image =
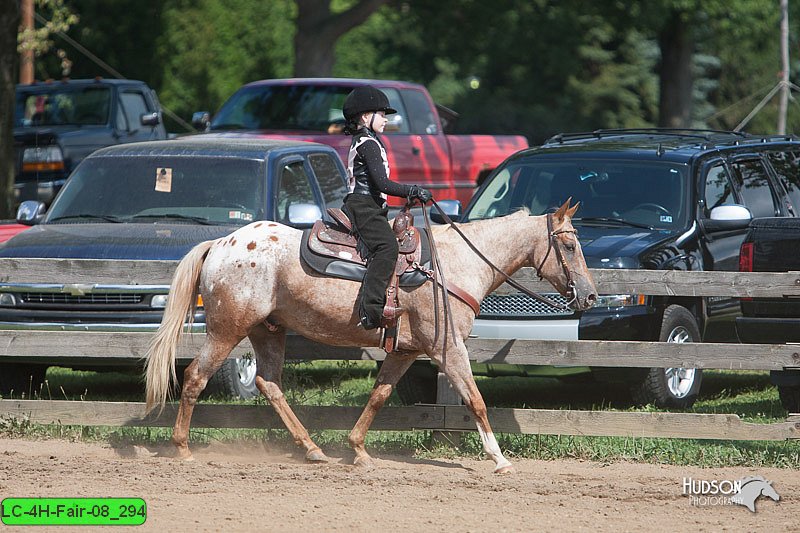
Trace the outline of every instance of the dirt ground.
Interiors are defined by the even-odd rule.
[[[514,460],[515,474],[493,475],[491,461],[463,460],[423,460],[398,456],[376,456],[376,469],[364,470],[351,466],[352,455],[341,455],[328,465],[305,465],[299,455],[260,448],[219,444],[195,449],[195,462],[181,462],[155,453],[160,451],[130,446],[114,447],[54,440],[0,439],[0,497],[142,497],[148,504],[147,522],[136,531],[313,531],[402,531],[406,532],[529,531],[797,531],[800,527],[800,476],[797,471],[765,468],[724,468],[716,469],[624,463],[607,464],[575,461]],[[743,506],[693,506],[682,492],[683,477],[705,480],[737,480],[749,475],[760,475],[771,481],[781,498],[779,503],[761,496],[753,513]],[[36,531],[64,531],[64,527],[35,527]]]

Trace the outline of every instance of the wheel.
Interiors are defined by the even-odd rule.
[[[796,385],[788,385],[784,386],[778,386],[779,396],[782,404],[789,414],[800,413],[800,386]]]
[[[634,384],[631,391],[634,401],[644,405],[653,403],[658,407],[688,409],[696,402],[702,379],[702,370],[687,368],[650,368],[641,380]],[[691,312],[679,305],[670,305],[664,313],[659,340],[663,342],[700,342],[699,328],[695,319]]]
[[[41,385],[44,381],[47,368],[47,365],[39,365],[15,363],[0,363],[0,395],[5,397],[13,395],[14,398],[21,398],[23,393],[27,399],[34,397],[38,394]]]
[[[660,212],[666,215],[670,215],[670,211],[663,206],[659,204],[653,203],[642,203],[638,204],[629,210],[631,211],[639,209],[650,210]]]
[[[436,403],[437,381],[438,370],[430,361],[415,361],[399,381],[396,387],[396,391],[400,399],[404,405],[413,405],[418,403],[431,404]]]
[[[256,370],[256,361],[253,356],[240,358],[228,358],[208,382],[203,394],[245,399],[249,399],[258,396],[259,392],[255,384]]]

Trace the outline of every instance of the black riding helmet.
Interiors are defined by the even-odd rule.
[[[362,113],[380,111],[384,111],[386,115],[393,114],[397,112],[394,108],[390,107],[388,98],[383,92],[372,86],[358,86],[350,92],[346,98],[343,105],[343,115],[349,121],[355,121],[356,117]]]

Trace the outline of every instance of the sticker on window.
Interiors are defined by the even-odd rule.
[[[156,169],[155,191],[160,192],[171,192],[172,178],[172,168],[161,167]]]
[[[660,221],[660,222],[667,223],[672,223],[673,221],[673,217],[670,215],[662,215],[659,217]]]
[[[229,211],[229,216],[228,214],[229,219],[241,220],[248,221],[253,221],[253,214],[245,212],[237,211]]]

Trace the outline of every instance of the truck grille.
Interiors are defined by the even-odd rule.
[[[111,294],[102,293],[96,294],[74,295],[62,293],[50,293],[46,292],[40,293],[26,292],[16,294],[22,302],[32,305],[93,305],[128,305],[141,303],[143,299],[143,295],[139,294],[127,294],[123,293]]]
[[[566,317],[571,316],[575,313],[569,309],[562,309],[553,307],[522,293],[514,293],[506,295],[491,294],[482,300],[479,317],[484,318],[525,318]],[[555,302],[563,304],[567,304],[567,299],[557,293],[549,294],[543,295]]]

